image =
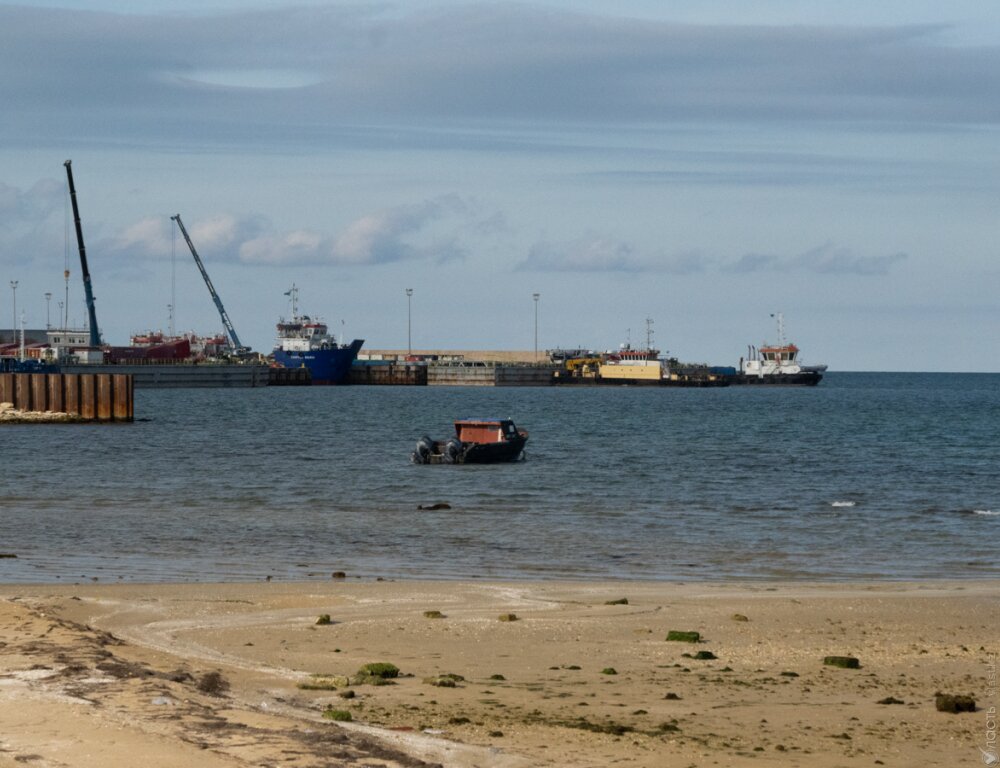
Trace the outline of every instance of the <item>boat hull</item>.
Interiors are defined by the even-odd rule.
[[[738,374],[732,379],[732,383],[736,385],[790,386],[816,386],[822,379],[824,375],[815,371],[804,371],[797,373],[780,373],[757,375]]]
[[[286,368],[307,368],[310,372],[313,385],[333,385],[345,382],[348,374],[363,344],[363,340],[356,339],[349,345],[332,349],[319,349],[299,351],[274,350],[273,356],[275,361]]]
[[[521,457],[527,438],[518,434],[517,437],[497,443],[476,443],[468,444],[464,450],[461,462],[467,464],[500,463],[517,461]]]

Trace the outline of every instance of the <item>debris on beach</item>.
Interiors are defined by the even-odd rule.
[[[326,719],[341,722],[349,722],[353,720],[353,718],[350,712],[345,710],[340,710],[329,707],[324,710],[322,716]]]
[[[329,625],[332,623],[330,614],[321,614],[317,619],[315,623],[317,625]]]
[[[363,665],[351,682],[357,685],[363,684],[376,685],[391,685],[393,679],[398,677],[400,673],[399,669],[396,665],[386,662],[376,662]]]
[[[423,616],[429,619],[442,619],[447,617],[440,611],[438,610],[427,610],[429,611],[424,611]]]
[[[609,600],[604,603],[606,605],[628,605],[629,603],[628,599],[625,597],[617,599]]]
[[[860,662],[856,657],[846,656],[826,656],[823,661],[823,665],[847,669],[860,669]]]
[[[935,704],[937,711],[951,713],[955,714],[965,712],[976,712],[976,703],[973,697],[968,695],[943,694],[939,692],[935,694]]]
[[[511,622],[519,620],[519,618],[516,614],[512,613],[505,613],[499,615],[498,620],[504,622]]]
[[[700,633],[696,631],[688,631],[670,630],[666,637],[666,641],[686,642],[691,643],[697,643],[701,641]]]
[[[205,674],[199,680],[197,684],[198,690],[204,693],[215,696],[222,696],[230,687],[228,682],[218,671],[214,671]]]

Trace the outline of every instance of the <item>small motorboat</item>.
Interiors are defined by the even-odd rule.
[[[524,458],[524,447],[528,438],[528,432],[517,428],[511,419],[467,419],[455,421],[455,435],[443,441],[435,441],[425,435],[417,441],[415,450],[411,455],[411,461],[416,464],[462,464],[512,462]]]

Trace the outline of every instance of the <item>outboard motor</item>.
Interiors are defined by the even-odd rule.
[[[429,463],[429,458],[433,451],[434,444],[430,437],[424,436],[417,441],[415,451],[411,457],[414,463],[419,463],[424,464]]]
[[[454,464],[458,462],[463,450],[463,443],[456,437],[451,437],[444,446],[443,456],[446,463]]]

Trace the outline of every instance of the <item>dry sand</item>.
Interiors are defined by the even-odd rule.
[[[0,766],[11,766],[399,766],[711,766],[718,765],[887,766],[982,765],[979,746],[986,746],[987,707],[996,706],[995,677],[1000,621],[998,582],[844,585],[601,583],[364,582],[352,579],[293,584],[0,586]],[[306,691],[314,675],[351,676],[366,662],[391,661],[403,671],[393,685]],[[981,711],[955,715],[935,711],[936,691],[974,695]],[[862,666],[856,670],[823,666],[825,655],[856,655]],[[696,645],[664,640],[669,630],[698,630],[704,639]],[[353,723],[337,723],[321,716],[327,706],[352,713]],[[453,687],[436,687],[424,679],[448,673],[463,676]],[[689,658],[701,650],[716,654],[715,661]],[[320,614],[330,614],[330,625],[315,624]],[[904,703],[881,704],[889,696]],[[519,620],[499,621],[508,612]]]

